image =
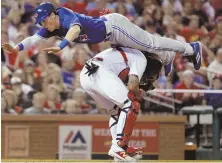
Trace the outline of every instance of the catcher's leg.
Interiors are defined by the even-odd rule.
[[[117,111],[111,115],[109,121],[109,125],[110,131],[112,138],[112,144],[114,144],[115,146],[117,135],[116,131],[117,129],[117,125],[119,117],[120,112],[120,108],[116,105],[113,107],[114,108],[112,109]]]
[[[121,111],[117,125],[117,136],[116,141],[117,139],[117,144],[121,147],[125,149],[127,148],[129,140],[133,130],[137,117],[138,113],[140,109],[140,102],[136,100],[137,101],[133,101],[127,100],[126,104],[124,106],[121,110]]]
[[[128,90],[121,80],[119,79],[117,75],[113,73],[114,72],[102,66],[101,64],[98,70],[95,74],[94,74],[88,77],[85,73],[87,71],[84,67],[80,75],[80,79],[81,85],[85,91],[86,90],[91,95],[93,99],[100,103],[101,107],[107,107],[107,103],[113,103],[120,107],[122,106],[129,105],[130,107],[131,102],[124,103],[127,99]],[[109,156],[110,155],[121,160],[128,161],[135,161],[137,160],[133,158],[128,155],[124,149],[117,145],[117,141],[113,141],[111,149],[109,152]],[[113,150],[114,148],[113,147],[115,146],[115,150]],[[115,131],[114,129],[114,133],[115,135]]]
[[[113,144],[111,148],[114,148],[114,150],[116,146],[118,141],[116,140],[117,138],[117,124],[119,120],[119,116],[121,111],[121,107],[120,109],[116,104],[113,108],[113,110],[114,110],[112,115],[110,116],[109,125],[110,130],[112,138],[112,144]],[[125,147],[127,154],[128,154],[132,157],[138,160],[142,158],[142,152],[143,152],[141,147],[137,147],[125,146]]]
[[[119,139],[117,135],[117,125],[119,121],[121,121],[121,119],[119,119],[120,114],[121,110],[119,107],[118,111],[119,110],[116,114],[111,115],[109,122],[110,131],[112,136],[112,145],[111,149],[112,151],[113,149],[113,154],[116,150],[118,151],[117,143],[121,141],[118,141],[118,139]],[[135,147],[129,146],[125,144],[124,143],[124,147],[123,147],[128,155],[136,159],[136,160],[140,160],[142,157],[143,150],[142,147]],[[118,108],[115,104],[115,109]],[[109,152],[112,153],[111,151]],[[117,150],[116,148],[117,146]]]
[[[140,149],[137,149],[132,147],[128,147],[128,143],[134,127],[140,107],[140,105],[139,101],[135,101],[131,102],[130,100],[126,100],[125,103],[124,107],[121,110],[118,120],[118,122],[116,122],[112,123],[111,127],[115,127],[116,124],[116,129],[114,128],[109,130],[114,130],[118,133],[116,135],[116,140],[117,141],[113,140],[111,150],[110,148],[109,155],[110,155],[121,160],[125,160],[121,158],[125,156],[123,155],[128,155],[136,160],[141,159],[142,155],[141,156],[142,153]],[[126,151],[119,151],[118,149],[120,147],[122,148]],[[111,117],[110,121],[114,121],[111,119],[115,119],[118,117]]]

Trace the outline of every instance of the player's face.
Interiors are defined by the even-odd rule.
[[[41,24],[42,26],[51,32],[55,30],[56,28],[56,19],[54,18],[57,16],[53,13],[47,17]]]

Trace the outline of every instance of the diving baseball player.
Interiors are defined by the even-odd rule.
[[[143,98],[143,90],[147,91],[153,89],[153,82],[157,79],[162,67],[162,61],[157,55],[146,52],[142,52],[135,49],[118,47],[108,49],[98,54],[94,57],[86,62],[86,63],[80,74],[80,82],[83,89],[98,103],[103,107],[108,109],[108,111],[111,115],[109,123],[110,130],[112,137],[112,145],[108,154],[114,157],[115,160],[134,162],[139,159],[142,153],[141,148],[128,147],[128,143],[134,127],[140,107],[140,103]],[[171,55],[172,59],[175,55]]]
[[[143,30],[131,22],[125,17],[121,15],[116,13],[104,15],[99,17],[92,17],[81,14],[76,13],[64,7],[55,9],[53,5],[49,2],[44,2],[37,6],[34,12],[34,16],[36,20],[34,23],[39,24],[43,27],[37,33],[32,36],[25,39],[14,47],[7,43],[2,44],[3,48],[11,52],[16,51],[21,51],[29,48],[35,44],[43,39],[46,39],[53,36],[58,36],[64,39],[62,41],[58,47],[52,47],[44,49],[43,50],[50,53],[54,52],[58,52],[67,46],[70,42],[85,43],[99,43],[105,41],[110,41],[112,44],[127,47],[158,54],[162,58],[168,52],[172,51],[181,53],[184,56],[191,56],[194,64],[195,69],[199,69],[201,65],[202,61],[202,48],[199,42],[188,43],[182,42],[168,38],[155,36]],[[170,62],[164,64],[166,67],[166,76],[170,73],[172,69],[172,61],[168,61]]]

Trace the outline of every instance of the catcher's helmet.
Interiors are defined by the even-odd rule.
[[[49,2],[44,2],[40,4],[39,4],[36,8],[34,12],[34,16],[36,20],[35,23],[35,24],[39,24],[40,23],[48,17],[55,9],[53,5]]]
[[[162,65],[162,61],[158,56],[158,55],[152,53],[144,52],[143,53],[145,56],[147,61],[147,65],[145,70],[140,81],[140,88],[146,91],[154,89],[153,82],[158,79],[160,71],[161,71]]]

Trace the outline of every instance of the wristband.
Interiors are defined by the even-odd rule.
[[[21,43],[18,44],[19,50],[20,51],[24,50],[24,45]]]
[[[63,39],[61,43],[59,45],[60,49],[62,49],[66,47],[68,44],[69,46],[69,41],[67,39]]]

